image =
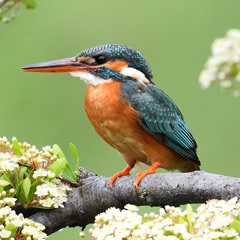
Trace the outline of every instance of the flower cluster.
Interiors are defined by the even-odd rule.
[[[67,163],[67,159],[60,158],[55,154],[53,149],[49,146],[44,147],[39,151],[36,147],[25,142],[23,143],[17,142],[15,136],[12,140],[12,144],[8,141],[6,137],[0,138],[0,199],[0,200],[9,197],[16,197],[25,207],[37,207],[52,208],[63,207],[63,203],[67,201],[67,194],[71,189],[68,185],[62,182],[59,177]]]
[[[18,142],[16,138],[12,138],[12,143],[9,142],[6,137],[0,138],[0,239],[7,239],[11,240],[18,239],[24,239],[29,240],[36,239],[46,239],[47,235],[42,231],[46,228],[42,224],[36,223],[26,218],[21,214],[17,215],[15,211],[12,208],[16,202],[24,208],[32,207],[43,208],[53,208],[64,207],[63,203],[67,202],[67,194],[71,189],[68,183],[76,183],[77,178],[73,171],[69,165],[66,158],[60,148],[56,144],[52,148],[49,146],[44,147],[39,151],[36,147],[25,142],[23,143]],[[70,146],[73,153],[78,159],[78,154],[75,147],[72,143]],[[67,170],[65,174],[66,179],[63,178],[63,172],[67,166]]]
[[[11,171],[18,167],[22,165],[26,165],[34,168],[38,170],[36,171],[42,171],[39,169],[45,169],[51,164],[57,160],[57,156],[53,154],[53,149],[49,146],[44,147],[43,146],[42,151],[37,150],[35,145],[32,145],[32,146],[28,143],[24,142],[24,143],[17,142],[17,140],[15,137],[12,139],[13,143],[16,143],[16,145],[12,144],[8,141],[6,137],[2,137],[4,138],[0,138],[0,174],[7,170]],[[20,149],[15,149],[18,147]]]
[[[46,228],[42,224],[34,222],[30,219],[24,218],[22,214],[17,215],[15,211],[9,207],[14,205],[17,199],[13,198],[4,198],[6,199],[0,201],[0,239],[25,239],[29,240],[34,239],[42,240],[47,238],[47,235],[42,231]]]
[[[132,205],[126,205],[124,210],[113,208],[108,209],[107,211],[96,216],[95,222],[93,226],[95,228],[89,230],[90,234],[96,239],[101,240],[117,240],[126,239],[130,240],[153,239],[158,239],[175,240],[179,239],[186,240],[217,239],[240,239],[240,202],[237,202],[237,198],[226,201],[211,200],[206,204],[201,205],[195,213],[193,212],[191,206],[187,204],[187,209],[183,210],[180,208],[167,206],[160,209],[158,214],[152,213],[148,214],[144,214],[144,218],[137,213],[137,207]],[[79,236],[85,237],[85,235],[82,231]]]
[[[37,186],[37,189],[35,193],[39,198],[39,203],[43,206],[48,208],[55,207],[53,208],[64,207],[63,204],[63,203],[67,201],[67,192],[71,190],[71,188],[67,185],[62,183],[62,181],[58,179],[54,179],[50,182],[47,180],[44,181],[43,184]]]
[[[203,88],[208,88],[211,84],[216,83],[220,84],[221,88],[222,88],[228,92],[230,92],[236,97],[240,97],[240,30],[234,29],[228,31],[226,36],[224,38],[220,38],[215,40],[212,46],[212,56],[208,60],[205,65],[205,69],[201,72],[199,80]]]

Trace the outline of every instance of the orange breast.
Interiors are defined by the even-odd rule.
[[[142,128],[139,121],[139,114],[125,102],[121,100],[121,82],[112,81],[107,83],[96,85],[98,86],[89,85],[87,89],[84,104],[86,113],[97,133],[109,144],[119,152],[130,166],[134,165],[136,161],[153,164],[155,162],[160,162],[164,168],[171,170],[174,169],[178,169],[181,171],[190,170],[190,169],[194,170],[195,166],[188,160],[184,158],[168,147],[163,144],[152,135]]]
[[[89,119],[96,131],[103,139],[120,153],[128,163],[130,165],[135,164],[135,160],[146,162],[146,156],[142,144],[138,140],[136,130],[138,123],[138,115],[136,111],[135,111],[125,103],[123,103],[120,97],[120,90],[121,86],[120,82],[109,82],[111,83],[100,84],[96,86],[89,85],[86,92],[84,106]]]

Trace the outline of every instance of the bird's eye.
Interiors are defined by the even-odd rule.
[[[102,64],[106,62],[107,61],[107,57],[103,55],[100,55],[96,57],[95,60],[98,64]]]

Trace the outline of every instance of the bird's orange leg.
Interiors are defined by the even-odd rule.
[[[129,175],[131,174],[129,174],[130,170],[135,166],[132,167],[128,165],[123,171],[117,173],[109,179],[109,180],[108,184],[111,189],[112,185],[118,177]]]
[[[160,167],[161,165],[161,163],[155,162],[151,167],[144,171],[137,174],[136,177],[137,178],[134,184],[134,187],[136,191],[138,188],[138,186],[144,177],[149,174],[155,173],[156,169]]]

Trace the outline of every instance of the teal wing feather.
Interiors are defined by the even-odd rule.
[[[200,162],[198,158],[196,153],[197,145],[189,129],[184,121],[183,117],[180,111],[171,98],[154,84],[150,83],[145,86],[141,85],[135,81],[128,81],[123,85],[122,92],[122,97],[123,101],[128,101],[131,107],[139,112],[140,118],[140,123],[144,129],[153,135],[160,141],[184,157],[200,165]]]

